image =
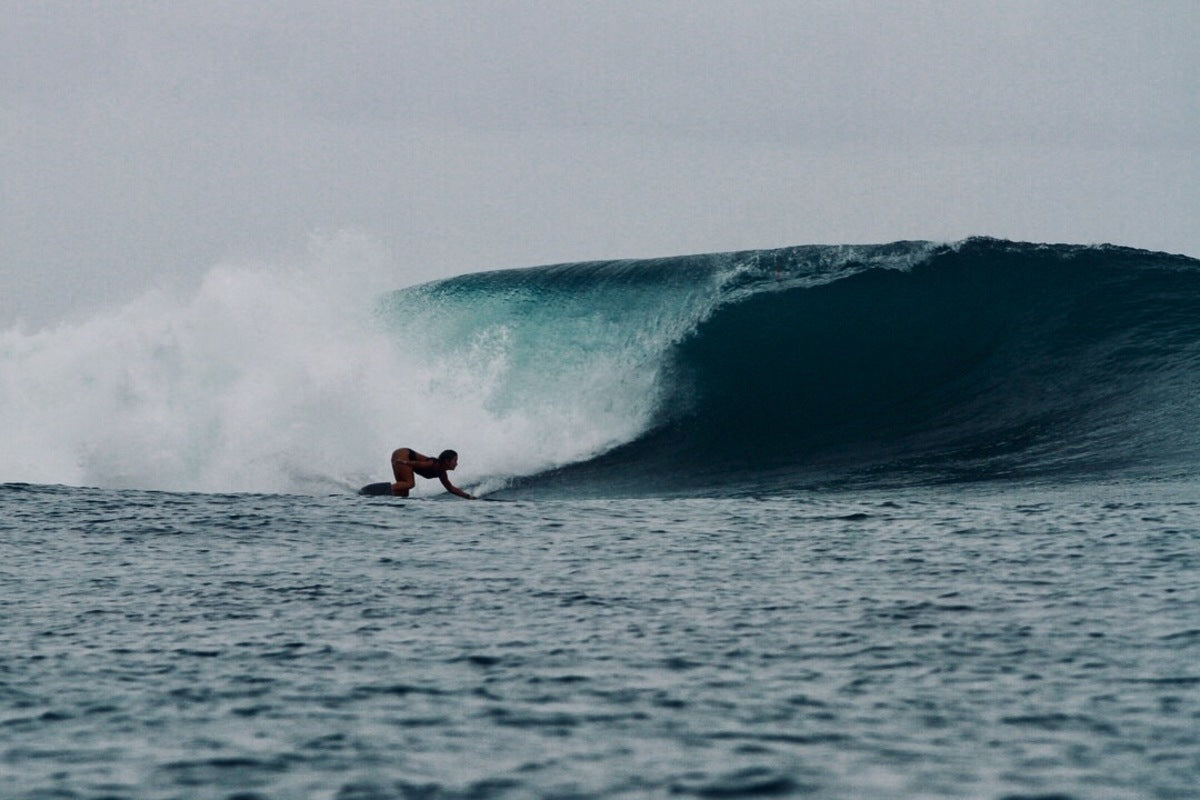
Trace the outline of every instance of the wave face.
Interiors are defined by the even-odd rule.
[[[451,446],[463,454],[455,483],[519,497],[742,495],[813,488],[974,480],[1193,476],[1200,460],[1200,261],[1111,246],[1051,246],[973,239],[949,245],[914,242],[857,246],[813,246],[648,260],[574,264],[479,273],[387,293],[382,259],[362,243],[333,241],[297,267],[215,267],[192,296],[154,292],[117,311],[42,332],[0,331],[0,409],[6,421],[0,480],[201,491],[327,492],[388,478],[388,452],[400,445],[435,452]],[[439,493],[437,482],[418,482],[418,493]]]
[[[886,485],[969,480],[1192,476],[1200,462],[1200,261],[1112,246],[1049,246],[974,239],[952,246],[911,243],[859,248],[797,248],[728,255],[719,297],[663,355],[653,418],[639,436],[598,458],[514,484],[519,493],[652,494],[743,494],[825,486]],[[705,275],[712,258],[623,267]],[[537,278],[555,284],[559,275],[542,271]]]

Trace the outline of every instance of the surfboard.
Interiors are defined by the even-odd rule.
[[[359,489],[357,494],[363,496],[393,496],[391,488],[392,484],[388,482],[381,482],[366,485]],[[499,502],[512,502],[502,498],[482,497],[476,497],[477,500],[489,500]]]

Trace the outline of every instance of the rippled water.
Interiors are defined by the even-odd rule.
[[[1188,486],[1096,486],[1068,491],[1013,488],[930,490],[741,501],[670,500],[478,503],[325,497],[193,495],[0,485],[0,788],[4,797],[165,798],[724,797],[769,795],[838,798],[1195,798],[1200,781],[1200,502]]]

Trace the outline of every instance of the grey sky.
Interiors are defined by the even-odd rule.
[[[353,227],[383,244],[396,285],[480,269],[599,258],[651,256],[809,243],[871,242],[907,238],[953,239],[979,234],[1044,241],[1107,242],[1200,255],[1200,2],[645,2],[99,2],[0,2],[0,325],[42,325],[127,299],[148,286],[185,284],[226,258],[289,259],[313,233]]]

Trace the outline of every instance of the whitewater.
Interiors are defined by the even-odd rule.
[[[1200,773],[1200,261],[1113,245],[1030,244],[993,239],[787,248],[479,272],[403,289],[390,285],[385,257],[366,241],[341,235],[291,264],[219,264],[192,287],[157,288],[123,307],[45,329],[0,331],[0,793],[13,798],[321,798],[730,797],[1071,799],[1194,798]],[[420,480],[412,499],[356,496],[358,486],[389,479],[388,454],[396,447],[461,453],[453,481],[486,499],[465,503]]]

